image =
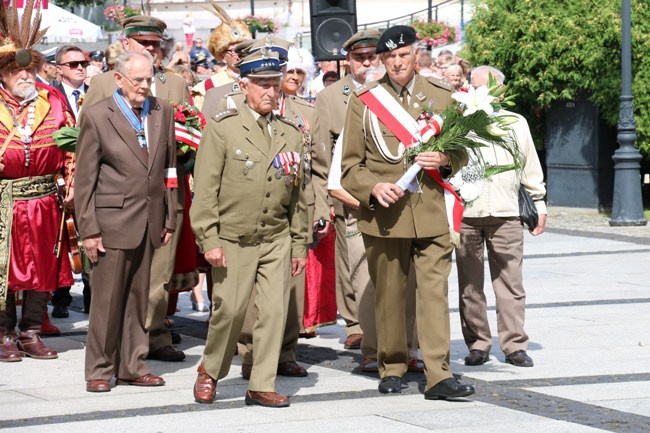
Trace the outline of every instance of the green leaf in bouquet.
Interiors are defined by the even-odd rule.
[[[76,144],[79,134],[79,128],[75,127],[63,127],[57,131],[52,134],[55,142],[58,148],[64,151],[69,152],[75,152]]]

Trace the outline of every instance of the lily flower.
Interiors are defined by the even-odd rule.
[[[478,111],[483,111],[490,116],[494,111],[494,110],[491,104],[495,98],[489,94],[489,90],[487,86],[481,86],[477,88],[470,87],[467,93],[463,92],[456,92],[451,95],[451,97],[466,107],[462,115],[466,117]]]

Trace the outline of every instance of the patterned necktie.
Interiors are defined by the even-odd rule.
[[[76,113],[78,112],[80,95],[81,95],[80,91],[78,90],[74,90],[73,89],[72,94],[75,100],[75,104],[73,108],[74,112]]]
[[[268,146],[270,147],[271,143],[271,137],[268,128],[269,123],[266,117],[262,116],[260,116],[257,121],[258,124],[262,130],[264,136],[266,140]]]

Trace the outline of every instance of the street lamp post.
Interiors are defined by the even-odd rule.
[[[640,175],[640,164],[641,156],[639,152],[633,145],[636,139],[636,126],[634,116],[632,88],[631,49],[631,13],[630,0],[622,0],[622,89],[621,93],[617,140],[620,146],[615,152],[613,158],[615,165],[615,177],[612,215],[609,224],[613,226],[641,226],[647,224],[643,211]]]

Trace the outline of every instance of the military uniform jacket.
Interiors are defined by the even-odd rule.
[[[343,216],[343,206],[339,201],[328,198],[328,178],[334,146],[344,126],[345,116],[349,98],[356,87],[351,75],[346,75],[345,77],[318,93],[316,100],[313,131],[312,161],[313,185],[315,197],[315,210],[314,219],[324,218],[326,220],[330,220],[330,205],[334,205],[337,215]]]
[[[119,109],[113,98],[109,97],[87,109],[82,121],[77,147],[77,162],[75,174],[75,209],[81,238],[101,233],[104,246],[117,249],[134,249],[141,243],[144,233],[148,233],[154,248],[160,247],[163,227],[173,232],[176,228],[177,190],[166,188],[164,182],[164,170],[176,167],[175,138],[172,106],[157,98],[149,97],[151,110],[147,120],[149,153],[147,162],[138,144],[136,134]]]
[[[302,159],[302,137],[296,126],[287,120],[273,116],[271,126],[273,130],[271,148],[267,146],[263,133],[247,106],[238,103],[238,110],[229,110],[210,120],[204,131],[200,144],[194,173],[195,185],[194,201],[190,210],[190,217],[197,242],[203,251],[221,247],[222,239],[249,245],[274,241],[284,236],[292,236],[292,257],[306,257],[308,243],[307,228],[306,197],[300,185],[302,181],[302,166],[299,171],[296,185],[289,176],[279,174],[278,168],[273,166],[274,157],[285,152],[298,152]]]
[[[401,238],[422,238],[438,236],[449,232],[443,193],[443,189],[427,174],[422,175],[422,193],[406,193],[400,200],[386,208],[378,204],[374,205],[374,198],[371,194],[373,187],[380,182],[395,183],[404,173],[409,166],[402,160],[397,163],[390,163],[382,157],[371,135],[371,127],[369,119],[369,110],[357,96],[364,90],[380,84],[395,98],[399,101],[399,97],[386,76],[380,80],[355,91],[350,99],[346,118],[342,162],[342,187],[361,202],[358,225],[360,232],[374,236]],[[434,78],[425,78],[416,74],[413,92],[410,98],[408,111],[414,119],[421,114],[423,107],[431,106],[435,111],[442,111],[450,102],[450,85]],[[394,155],[398,154],[399,141],[383,123],[379,122],[380,131],[390,152]],[[448,152],[452,163],[452,172],[459,170],[467,161],[467,155],[463,151]]]

